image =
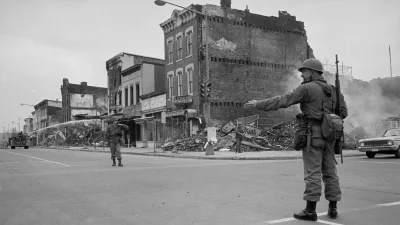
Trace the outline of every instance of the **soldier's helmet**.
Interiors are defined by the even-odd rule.
[[[310,58],[310,59],[305,60],[302,64],[298,70],[298,71],[302,72],[300,71],[305,68],[317,71],[323,73],[324,71],[323,66],[320,60],[314,58]]]

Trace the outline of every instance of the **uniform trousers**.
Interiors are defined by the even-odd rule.
[[[329,201],[341,201],[341,193],[339,181],[339,177],[337,175],[336,163],[331,148],[324,140],[320,139],[323,142],[317,147],[311,147],[309,151],[303,149],[304,178],[305,184],[305,189],[303,199],[307,201],[312,201],[319,202],[322,190],[321,178],[324,183],[325,187],[325,198]]]
[[[120,143],[116,143],[110,142],[110,145],[111,159],[115,160],[113,159],[117,158],[118,160],[122,159],[121,154],[120,147]]]

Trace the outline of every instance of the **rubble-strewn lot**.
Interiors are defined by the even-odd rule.
[[[63,124],[59,126],[48,128],[38,133],[40,137],[47,137],[40,141],[39,145],[44,146],[102,146],[103,144],[104,133],[101,128],[101,124],[96,123],[80,122],[75,123]]]
[[[237,128],[235,124],[230,122],[217,130],[217,141],[214,145],[215,150],[230,151],[235,151],[237,141],[236,136],[241,134],[242,140],[241,151],[282,151],[293,150],[292,144],[293,142],[293,135],[295,127],[295,120],[288,120],[270,128],[263,129],[253,125],[246,125],[241,133],[236,132]],[[38,144],[44,146],[103,146],[103,140],[105,134],[101,129],[101,125],[98,123],[76,122],[45,129],[38,135],[42,137],[45,131],[45,139]],[[194,135],[185,139],[167,139],[162,148],[167,151],[173,150],[180,151],[205,151],[204,147],[207,141],[207,131],[203,130]],[[369,134],[361,127],[357,127],[347,134],[345,134],[345,148],[356,148],[356,140],[369,137]],[[104,142],[105,146],[108,145]]]
[[[214,146],[215,150],[224,150],[235,151],[236,143],[236,135],[241,135],[243,136],[241,151],[282,151],[293,150],[293,137],[295,126],[295,120],[288,120],[270,128],[263,129],[261,128],[249,125],[245,126],[245,132],[238,134],[236,132],[237,127],[231,122],[227,124],[217,131],[217,142]],[[200,133],[186,139],[175,140],[171,139],[167,140],[163,146],[163,150],[194,151],[205,151],[204,146],[207,141],[207,133],[205,130]],[[369,135],[362,127],[358,127],[350,132],[349,134],[345,133],[345,142],[344,147],[348,149],[356,148],[356,140],[368,137]]]

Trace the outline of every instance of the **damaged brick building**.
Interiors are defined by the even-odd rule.
[[[296,68],[306,59],[314,57],[313,52],[308,43],[304,23],[295,19],[297,18],[281,10],[278,17],[260,15],[251,13],[249,9],[239,10],[231,8],[231,0],[222,0],[220,6],[214,5],[191,5],[187,8],[207,14],[208,22],[204,16],[185,9],[172,11],[172,17],[160,24],[164,32],[165,43],[165,67],[167,98],[167,117],[190,121],[190,133],[194,133],[199,127],[205,127],[204,121],[210,126],[220,126],[229,121],[233,121],[239,117],[260,114],[260,126],[270,126],[293,116],[297,110],[293,108],[276,112],[267,112],[243,110],[243,104],[252,99],[258,99],[272,97],[289,90],[289,78],[297,72]],[[209,91],[204,99],[201,94],[203,85],[208,85]],[[209,63],[209,77],[206,76],[206,59]],[[208,59],[205,45],[206,33],[208,45]]]
[[[69,83],[69,79],[65,78],[63,80],[63,85],[61,86],[62,102],[62,106],[63,122],[66,122],[76,120],[75,116],[89,116],[93,117],[99,116],[108,112],[107,100],[108,98],[107,92],[107,88],[92,86],[88,86],[86,82],[81,82],[81,84],[75,84]]]

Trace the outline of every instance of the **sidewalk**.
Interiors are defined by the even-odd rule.
[[[121,154],[127,154],[149,156],[167,157],[180,158],[203,159],[222,160],[274,160],[301,159],[302,155],[301,151],[271,151],[249,152],[237,153],[229,151],[227,152],[215,151],[213,155],[205,155],[205,152],[195,152],[181,151],[177,153],[173,153],[170,151],[163,152],[161,148],[156,148],[154,153],[154,148],[138,148],[132,147],[130,148],[121,148]],[[96,147],[96,149],[93,147],[76,147],[62,148],[53,146],[48,148],[64,150],[83,151],[105,153],[109,153],[109,147],[105,147],[103,151],[103,147]],[[348,157],[363,156],[366,154],[355,150],[343,150],[343,157]],[[336,157],[340,159],[340,155],[335,155]]]

